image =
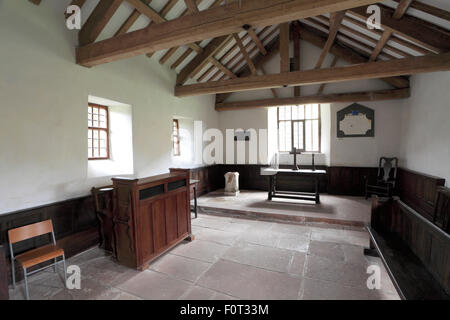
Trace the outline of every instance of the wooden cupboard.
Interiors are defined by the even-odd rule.
[[[192,240],[191,227],[189,183],[189,175],[185,172],[176,172],[142,179],[130,179],[116,178],[112,179],[114,187],[114,210],[113,217],[116,247],[116,258],[120,264],[142,270],[146,269],[151,261],[184,240]]]

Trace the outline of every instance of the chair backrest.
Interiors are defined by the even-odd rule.
[[[391,158],[385,157],[381,157],[379,162],[378,175],[378,180],[383,182],[385,183],[390,182],[395,184],[397,173],[398,162],[398,158],[395,157]]]
[[[10,230],[8,231],[9,243],[12,244],[32,238],[42,235],[52,233],[53,239],[54,240],[53,228],[51,220],[47,220],[42,222],[32,224]]]

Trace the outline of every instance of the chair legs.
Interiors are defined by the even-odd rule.
[[[16,287],[15,274],[15,269],[14,258],[11,257],[11,269],[12,279],[13,289],[17,288]]]
[[[24,273],[25,289],[26,296],[26,300],[30,300],[29,294],[28,283],[27,276],[27,272],[26,268],[23,268]]]
[[[67,283],[67,272],[66,265],[65,256],[64,253],[62,257],[63,259],[64,276],[64,287],[66,287]]]

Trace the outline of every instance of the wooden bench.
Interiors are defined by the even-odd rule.
[[[371,225],[367,227],[371,240],[371,245],[381,259],[400,297],[405,300],[450,300],[449,290],[450,284],[450,236],[438,227],[402,202],[398,199],[390,200],[381,200],[375,197],[374,202]]]

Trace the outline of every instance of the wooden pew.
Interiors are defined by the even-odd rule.
[[[371,225],[367,226],[371,239],[372,245],[381,259],[386,268],[389,275],[401,298],[407,300],[450,300],[450,235],[403,202],[399,198],[389,199],[381,199],[374,196],[373,201]]]

